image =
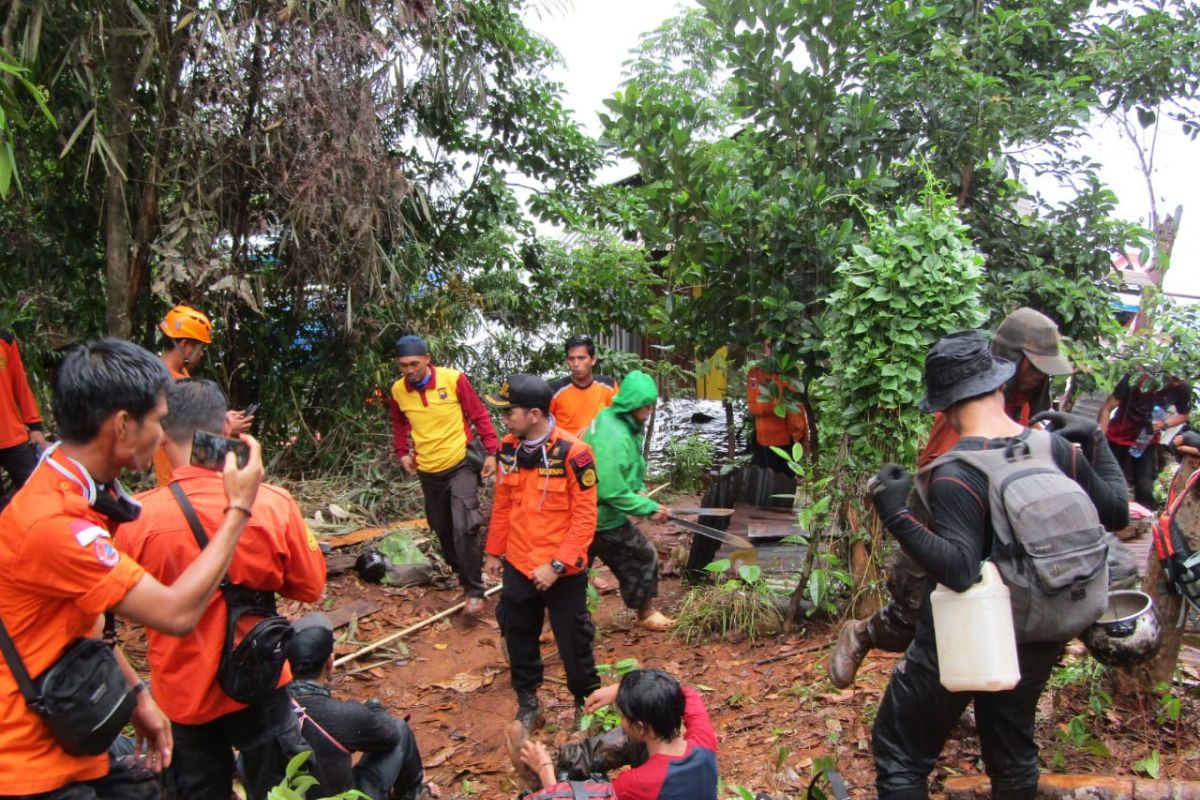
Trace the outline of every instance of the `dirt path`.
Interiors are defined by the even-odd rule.
[[[615,595],[604,596],[598,615],[597,662],[610,664],[627,657],[668,670],[703,692],[720,738],[719,762],[726,788],[736,784],[781,796],[801,796],[815,758],[834,756],[857,797],[874,796],[869,730],[884,687],[898,656],[876,651],[866,660],[857,687],[843,693],[832,688],[824,675],[824,659],[836,633],[834,625],[814,623],[805,634],[756,646],[716,643],[688,649],[672,636],[641,631]],[[474,623],[457,616],[412,635],[398,651],[386,652],[398,660],[378,666],[377,653],[344,667],[333,683],[337,693],[362,699],[376,697],[395,713],[410,717],[430,775],[449,797],[512,798],[516,792],[503,746],[503,730],[516,708],[499,642],[492,597],[486,617]],[[1158,724],[1155,698],[1145,707],[1099,703],[1097,715],[1088,708],[1097,698],[1090,685],[1089,660],[1076,658],[1061,679],[1067,685],[1044,694],[1037,727],[1044,767],[1108,774],[1130,774],[1134,764],[1154,751],[1159,752],[1161,777],[1200,779],[1200,749],[1195,672],[1184,674],[1191,683],[1191,696],[1182,699],[1178,724]],[[357,625],[351,636],[361,645],[457,602],[457,592],[431,589],[396,590],[364,584],[351,574],[331,579],[326,604],[332,607],[362,598],[378,601],[382,609]],[[541,693],[549,724],[541,737],[558,744],[570,737],[571,698],[562,683],[564,674],[551,644],[546,644],[547,682]],[[978,740],[970,728],[959,728],[948,743],[933,779],[980,771]],[[646,526],[665,558],[681,537],[660,526]],[[679,579],[665,578],[662,587],[662,604],[669,613],[679,600]],[[354,641],[338,647],[338,656],[356,649]]]

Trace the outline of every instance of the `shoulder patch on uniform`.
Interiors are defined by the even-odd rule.
[[[96,539],[93,543],[93,551],[98,561],[104,566],[110,568],[115,567],[119,561],[120,555],[113,545],[110,539],[106,535]]]
[[[572,466],[578,471],[594,465],[593,452],[589,449],[585,449],[570,458]]]
[[[592,450],[584,449],[574,455],[569,459],[575,476],[582,490],[589,490],[595,487],[598,480]]]
[[[319,543],[313,531],[306,526],[307,535],[306,539],[309,549],[316,552],[319,548]]]

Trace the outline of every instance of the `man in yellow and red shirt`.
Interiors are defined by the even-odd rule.
[[[76,638],[95,634],[101,614],[108,610],[153,629],[181,636],[193,629],[226,569],[255,503],[262,472],[259,446],[247,436],[251,459],[241,470],[229,459],[223,473],[225,511],[204,554],[167,587],[112,545],[110,527],[136,518],[141,506],[124,492],[115,480],[122,469],[146,470],[161,439],[168,374],[156,356],[126,341],[103,338],[68,352],[55,378],[54,411],[62,443],[51,450],[0,516],[0,616],[28,673],[35,677],[44,673]],[[0,658],[0,797],[91,798],[128,798],[132,780],[128,770],[108,756],[74,756],[65,751],[43,718],[26,705],[6,661]],[[140,692],[132,721],[150,767],[156,771],[170,764],[172,749],[171,727],[148,692]],[[117,649],[117,656],[132,692],[140,679]]]
[[[176,749],[173,770],[180,797],[228,797],[232,789],[233,747],[242,753],[244,778],[251,798],[261,798],[284,777],[288,759],[306,749],[284,687],[292,677],[286,666],[276,691],[250,706],[233,700],[221,690],[216,674],[226,639],[227,605],[223,594],[214,594],[194,631],[183,637],[147,631],[152,687],[172,725]],[[325,584],[325,560],[314,537],[307,531],[301,511],[287,490],[264,483],[228,570],[227,580],[240,586],[306,602],[319,600]],[[182,488],[206,532],[216,528],[226,505],[220,473],[190,464],[193,433],[222,426],[227,408],[225,397],[215,382],[190,379],[173,383],[167,393],[168,413],[164,421],[165,445],[173,467],[171,482]],[[201,549],[170,487],[159,487],[139,495],[143,511],[137,520],[119,527],[115,545],[163,583],[170,584],[200,555]],[[246,615],[239,622],[239,632],[244,634],[259,619]]]
[[[618,384],[614,378],[593,373],[597,360],[593,339],[585,335],[577,335],[569,338],[565,344],[566,360],[569,370],[567,376],[550,384],[553,393],[549,412],[554,418],[557,426],[575,436],[581,436],[601,410],[610,405],[618,391]]]
[[[464,612],[473,616],[480,614],[485,607],[482,571],[482,515],[478,494],[481,478],[486,479],[495,474],[498,440],[490,415],[466,376],[455,369],[432,365],[426,344],[419,336],[405,335],[396,342],[396,364],[404,376],[392,386],[389,408],[393,428],[395,452],[406,472],[419,478],[424,498],[427,521],[439,540],[443,555],[457,576],[466,596]]]
[[[503,585],[497,616],[509,657],[512,685],[519,699],[515,722],[529,734],[543,718],[536,692],[544,679],[539,639],[546,611],[567,676],[567,686],[575,698],[577,717],[581,714],[585,698],[600,685],[592,649],[594,627],[586,603],[588,549],[592,541],[597,519],[596,469],[591,447],[558,427],[549,414],[551,391],[545,379],[520,373],[509,377],[496,394],[487,398],[488,404],[500,410],[508,432],[500,448],[498,476],[486,548],[488,572],[502,577]]]
[[[38,453],[47,446],[42,420],[36,400],[29,385],[17,341],[10,331],[0,329],[0,467],[9,475],[14,492],[24,484],[37,465]],[[0,485],[0,510],[6,501]]]

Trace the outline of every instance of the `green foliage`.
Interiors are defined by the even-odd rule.
[[[670,483],[673,491],[687,493],[699,491],[705,486],[715,461],[715,448],[711,443],[696,435],[691,435],[681,438],[672,438],[667,442],[664,454],[666,473],[653,477],[653,481],[666,480]]]
[[[306,773],[305,764],[312,755],[308,750],[294,756],[288,763],[283,781],[268,792],[268,800],[306,800],[308,793],[317,783],[317,779]],[[368,796],[357,790],[349,790],[336,796],[321,798],[319,800],[369,800]]]
[[[30,127],[21,110],[21,99],[13,85],[20,87],[25,95],[32,99],[41,113],[51,126],[56,126],[56,120],[46,104],[47,96],[45,90],[28,80],[29,70],[21,66],[10,53],[0,48],[0,200],[6,200],[14,180],[20,189],[20,180],[15,150],[13,144],[13,131]]]
[[[1087,705],[1084,711],[1073,716],[1055,730],[1057,742],[1050,755],[1050,767],[1057,771],[1063,771],[1069,767],[1073,753],[1082,753],[1098,757],[1108,758],[1112,755],[1107,746],[1095,733],[1095,726],[1103,725],[1106,713],[1112,706],[1112,697],[1103,687],[1110,674],[1109,669],[1089,658],[1071,661],[1054,669],[1046,685],[1049,690],[1057,693],[1070,688],[1087,687]]]
[[[717,577],[717,584],[691,588],[684,597],[677,614],[674,635],[681,637],[689,647],[710,639],[727,640],[745,640],[753,644],[764,635],[772,635],[781,631],[783,620],[776,593],[764,579],[761,568],[756,565],[739,564],[735,576],[723,579],[721,575],[734,568],[730,559],[722,559],[706,565],[705,570]]]
[[[588,732],[593,735],[610,730],[620,725],[620,714],[616,709],[608,705],[598,707],[594,712],[581,715],[579,729]],[[604,676],[615,675],[620,678],[631,672],[640,668],[636,658],[631,657],[619,660],[612,664],[598,664],[596,668],[599,675]]]
[[[1200,309],[1189,305],[1183,305],[1148,288],[1150,295],[1143,304],[1144,314],[1148,321],[1145,326],[1117,340],[1107,352],[1102,374],[1105,388],[1111,390],[1122,377],[1135,371],[1146,376],[1145,390],[1163,388],[1170,376],[1191,380],[1196,376],[1196,365],[1200,360]]]
[[[1132,769],[1136,772],[1142,773],[1154,780],[1158,779],[1160,775],[1160,753],[1156,748],[1148,755],[1138,760],[1132,765]]]

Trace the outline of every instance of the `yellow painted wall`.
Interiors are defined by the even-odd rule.
[[[722,347],[706,360],[697,362],[695,367],[696,379],[696,395],[698,399],[717,400],[725,400],[727,389],[726,375],[727,367],[728,347]]]

